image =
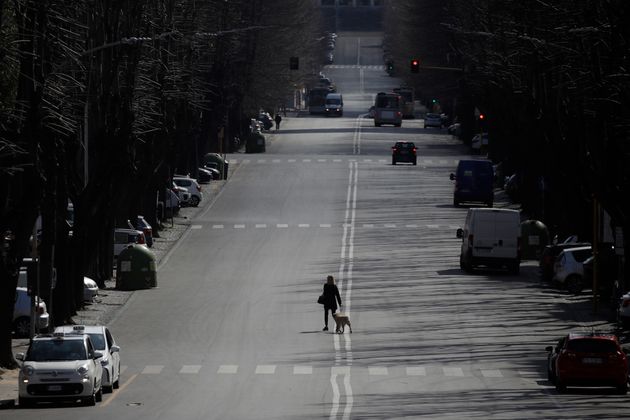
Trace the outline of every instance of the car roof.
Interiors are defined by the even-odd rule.
[[[616,335],[611,333],[597,332],[571,332],[568,336],[568,340],[589,338],[605,340],[611,340],[617,342],[619,341]]]
[[[139,230],[135,229],[125,228],[116,228],[115,231],[121,233],[127,233],[142,234],[143,232]]]
[[[70,333],[79,334],[99,333],[103,333],[105,329],[105,326],[99,325],[65,325],[63,326],[59,326],[55,328],[55,332],[62,332],[67,334]],[[84,331],[81,333],[79,331]]]

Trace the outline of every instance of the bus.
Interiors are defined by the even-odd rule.
[[[316,87],[309,90],[308,95],[308,108],[310,114],[324,114],[326,109],[325,104],[326,97],[330,92],[329,88],[325,87]]]
[[[400,127],[402,123],[402,111],[403,99],[399,94],[391,93],[379,92],[376,97],[374,109],[374,124],[377,128],[383,124],[391,124],[397,127]]]
[[[393,89],[393,91],[401,96],[403,100],[403,118],[414,118],[414,111],[415,113],[414,104],[414,92],[413,88],[403,87]]]

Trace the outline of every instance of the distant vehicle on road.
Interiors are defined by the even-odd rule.
[[[463,202],[473,203],[480,202],[484,203],[489,207],[493,207],[494,195],[494,191],[493,187],[494,179],[494,169],[490,160],[480,160],[470,159],[468,160],[460,160],[455,173],[450,173],[450,180],[455,181],[453,197],[453,204],[456,208]]]
[[[518,210],[486,208],[469,208],[467,214],[464,229],[457,229],[457,237],[462,239],[460,258],[460,268],[467,272],[471,272],[476,266],[497,267],[506,267],[514,274],[518,274],[520,266],[520,247],[521,235],[520,214]]]
[[[408,162],[417,165],[417,148],[413,142],[399,141],[392,147],[392,165],[395,165],[399,162]]]
[[[392,93],[379,92],[376,97],[375,104],[374,125],[379,127],[383,124],[390,124],[399,127],[402,125],[402,114],[403,116],[402,107],[403,102],[400,95]]]
[[[337,93],[327,93],[325,100],[325,114],[328,116],[339,116],[339,117],[343,116],[343,98],[341,94]]]
[[[424,128],[431,127],[443,128],[442,127],[443,123],[442,118],[439,114],[432,113],[428,113],[425,115],[424,122]]]
[[[584,287],[584,277],[583,262],[593,255],[592,247],[590,245],[582,247],[563,249],[556,258],[554,265],[554,270],[553,281],[557,284],[566,288],[569,293],[575,294],[579,294]]]

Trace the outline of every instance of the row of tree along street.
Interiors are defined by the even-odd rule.
[[[550,2],[524,2],[516,0],[422,0],[386,1],[385,19],[385,59],[392,64],[395,75],[404,79],[429,106],[434,99],[461,124],[463,141],[469,143],[476,132],[489,132],[488,156],[497,163],[502,162],[503,174],[518,174],[522,208],[529,216],[542,220],[559,238],[575,233],[583,240],[598,242],[600,235],[614,237],[620,262],[618,275],[624,290],[628,290],[630,271],[623,266],[628,259],[628,246],[624,246],[625,238],[630,237],[630,30],[630,3],[623,0],[561,0]],[[408,65],[413,58],[420,60],[420,72],[412,73]],[[608,213],[611,223],[603,223],[597,215]]]
[[[163,192],[174,172],[196,174],[200,157],[207,152],[228,152],[234,137],[246,134],[251,117],[258,114],[258,108],[276,109],[317,70],[321,59],[319,45],[323,33],[316,3],[310,0],[143,0],[124,2],[95,0],[81,1],[0,0],[0,234],[0,366],[15,367],[11,346],[11,322],[18,271],[24,257],[30,256],[30,239],[36,219],[41,215],[41,236],[39,240],[40,282],[39,295],[46,301],[54,299],[52,318],[56,325],[68,320],[82,304],[83,275],[88,275],[101,283],[112,275],[113,228],[132,216],[142,214],[157,228],[156,197]],[[71,236],[65,217],[68,200],[73,203],[75,215]],[[56,286],[51,293],[52,267],[58,272]],[[290,70],[291,57],[299,57],[299,68]]]

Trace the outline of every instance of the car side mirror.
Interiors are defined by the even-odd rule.
[[[18,353],[15,355],[15,359],[17,360],[24,361],[25,357],[24,353]]]
[[[449,178],[451,181],[455,180],[455,174],[453,173],[451,173],[449,177]]]
[[[103,353],[99,351],[94,351],[93,355],[93,359],[98,359],[103,357]]]
[[[549,346],[545,347],[545,350],[549,353],[551,353],[553,351],[553,347],[552,346]]]
[[[463,237],[463,229],[459,228],[458,228],[456,232],[456,237],[460,239],[464,238]]]
[[[120,351],[120,347],[116,345],[112,345],[114,346],[111,346],[110,351],[112,353],[118,352]]]

